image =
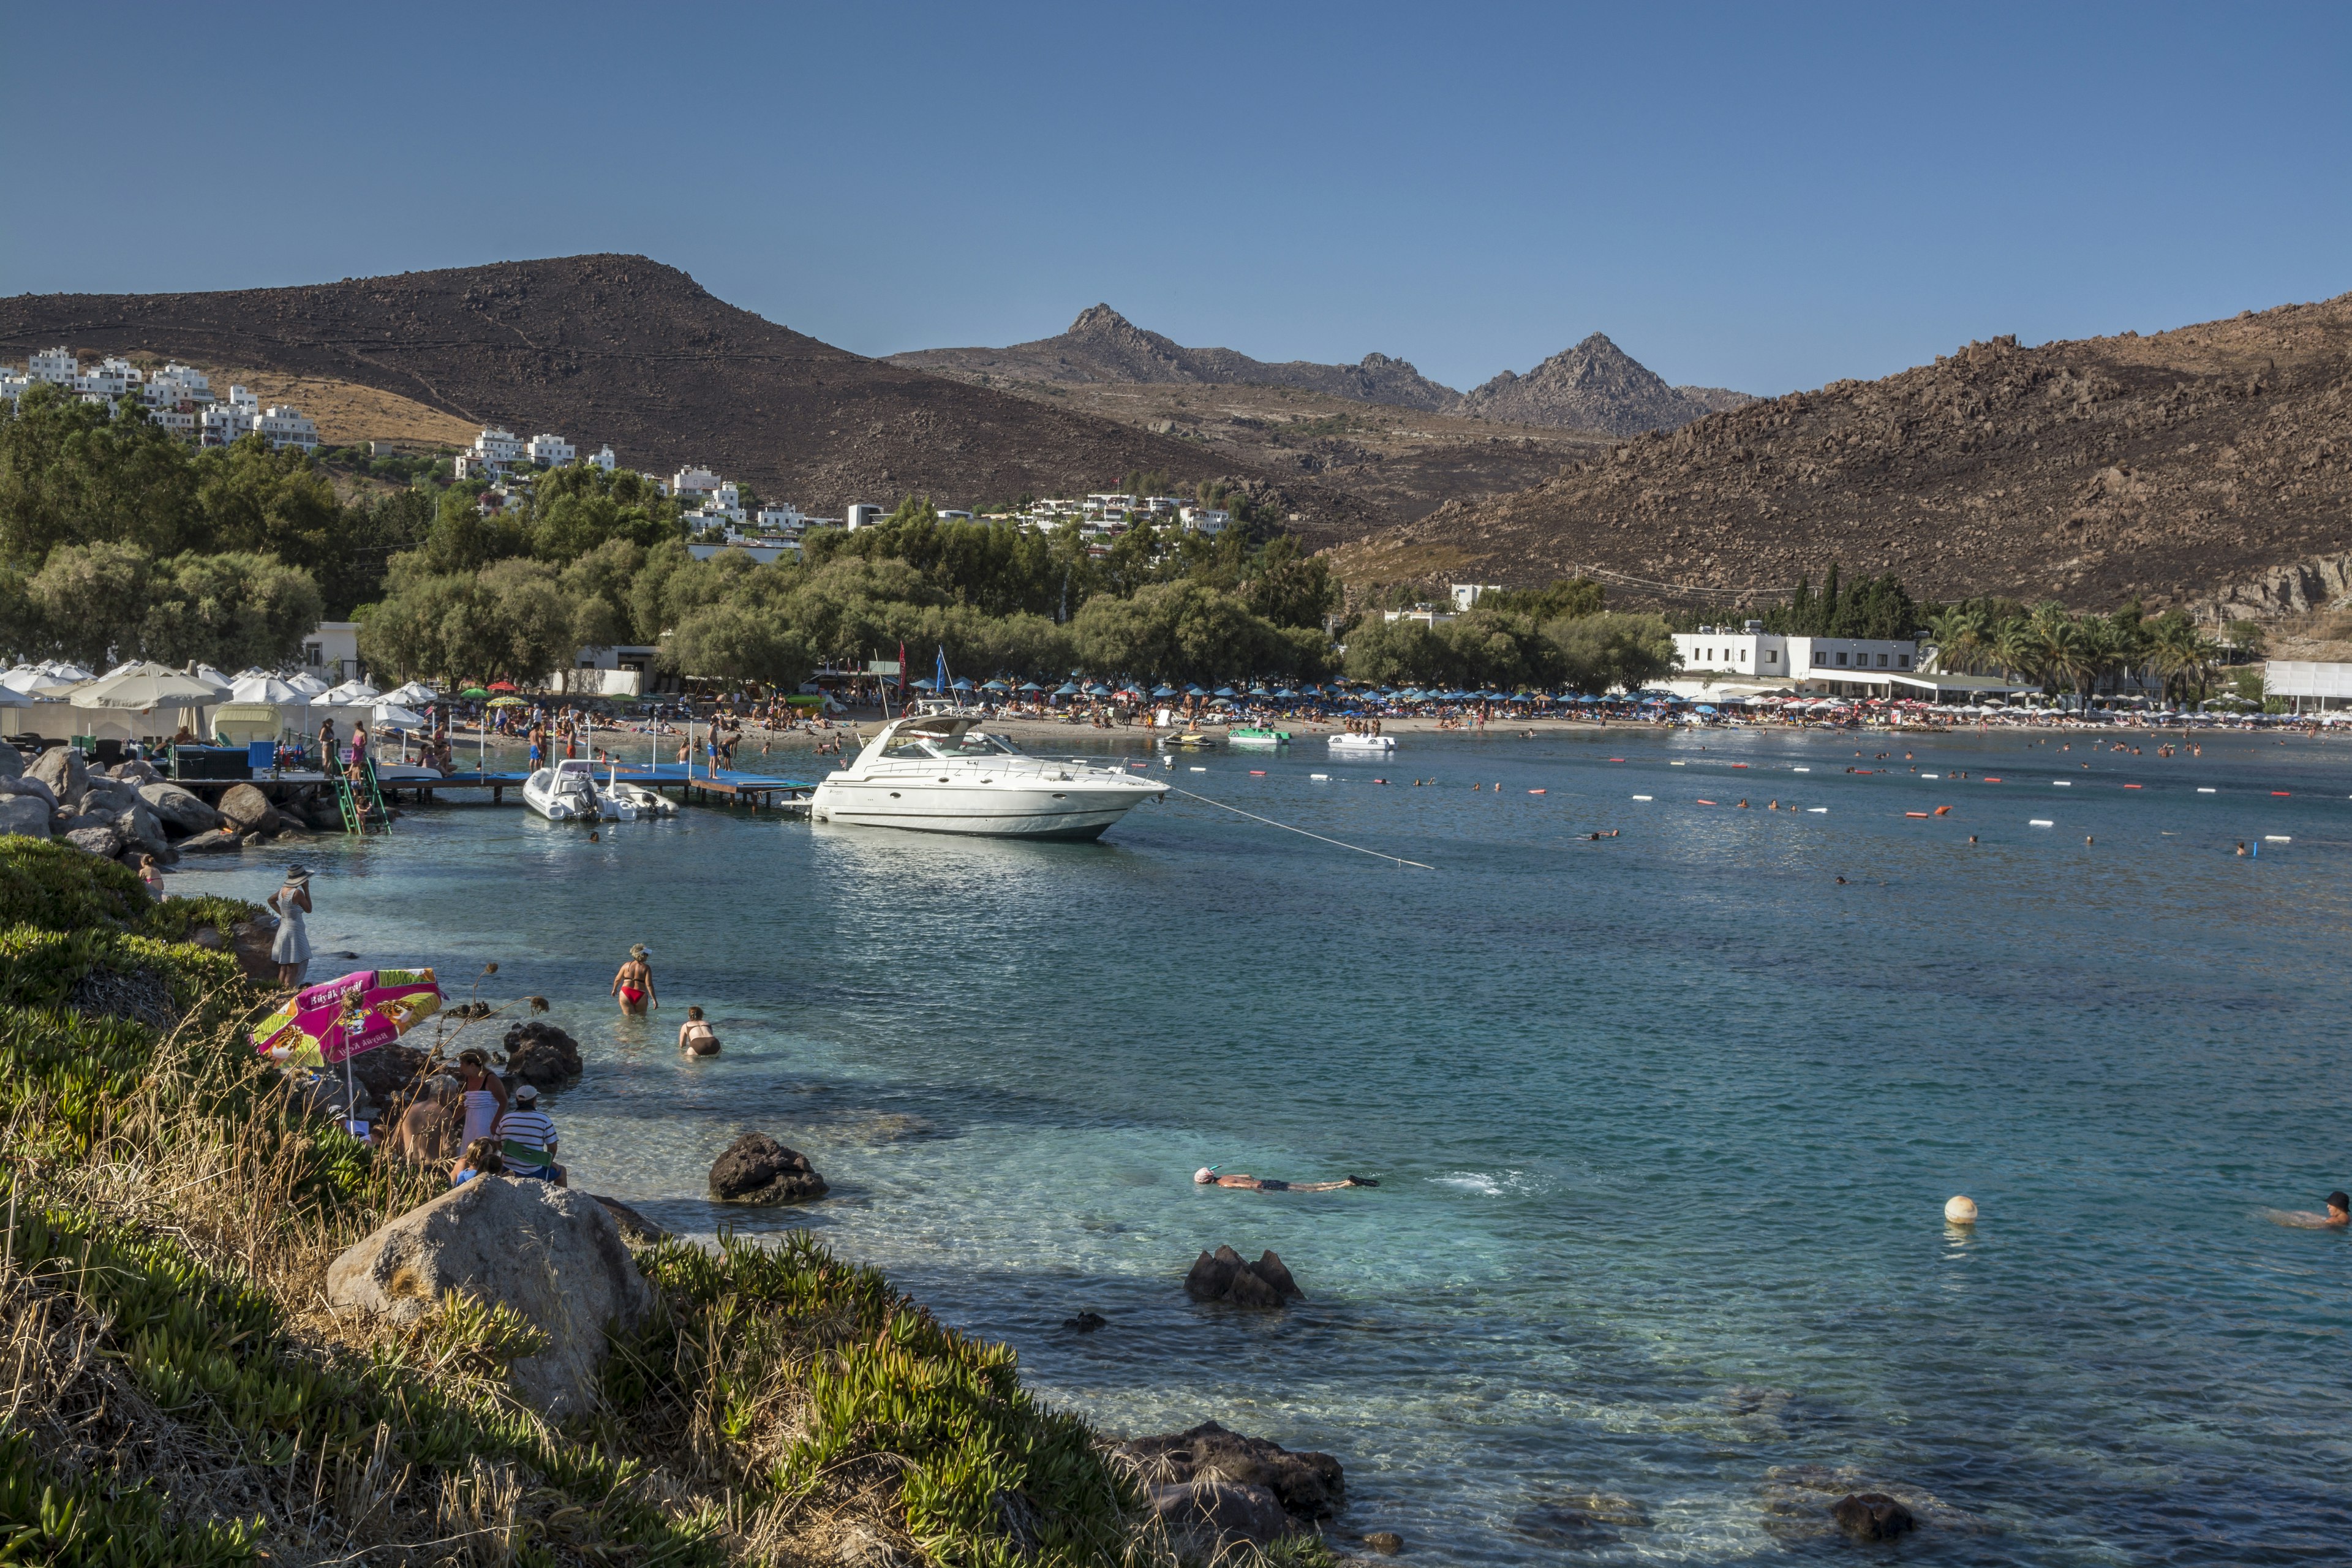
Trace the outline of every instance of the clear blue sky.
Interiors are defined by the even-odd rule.
[[[2352,289],[2352,5],[1441,6],[1370,2],[1345,5],[372,6],[8,5],[0,8],[0,79],[10,110],[0,181],[0,293],[246,288],[594,250],[639,251],[684,268],[723,299],[859,353],[1009,342],[1053,333],[1097,299],[1179,341],[1281,359],[1353,360],[1377,348],[1462,387],[1602,331],[1669,379],[1770,393],[1892,371],[2004,331],[2032,341],[2167,326]]]

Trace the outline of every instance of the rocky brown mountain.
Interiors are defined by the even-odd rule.
[[[1375,353],[1353,365],[1295,362],[1269,363],[1225,348],[1187,348],[1160,334],[1136,326],[1105,303],[1085,309],[1063,334],[1000,349],[975,348],[914,351],[888,356],[894,364],[958,375],[1069,383],[1244,384],[1287,386],[1360,401],[1439,411],[1458,401],[1460,394],[1422,376],[1411,363]]]
[[[1622,437],[1675,428],[1719,409],[1750,400],[1745,395],[1712,389],[1674,387],[1629,356],[1602,333],[1596,333],[1541,363],[1524,377],[1507,370],[1465,395],[1459,411],[1471,416],[1528,424],[1586,429]]]
[[[1234,468],[1224,455],[1129,426],[847,353],[717,300],[682,272],[639,256],[598,255],[414,273],[304,287],[187,294],[18,296],[0,300],[0,352],[16,358],[60,342],[89,352],[156,353],[294,376],[324,376],[401,395],[466,421],[612,446],[625,463],[656,473],[699,462],[820,515],[855,500],[889,504],[910,492],[964,505],[1104,488],[1132,470],[1163,472],[1177,485],[1220,478],[1283,506],[1302,535],[1321,542],[1386,521],[1349,493],[1299,474]]]
[[[1895,572],[1920,595],[2000,595],[2102,609],[2136,595],[2151,606],[2207,602],[2220,587],[2345,551],[2352,516],[2352,294],[2167,331],[2025,346],[2001,336],[1880,381],[1845,381],[1713,415],[1669,433],[1642,436],[1528,489],[1478,506],[1450,504],[1419,521],[1343,546],[1336,560],[1352,584],[1464,572],[1510,584],[1596,570],[1652,584],[1778,594],[1837,562],[1853,574]],[[1672,596],[1629,585],[1612,591],[1621,602]]]

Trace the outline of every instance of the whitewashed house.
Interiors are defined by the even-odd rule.
[[[558,436],[551,434],[539,434],[530,438],[525,448],[530,461],[551,468],[564,466],[572,462],[576,455],[573,446]]]
[[[295,447],[308,453],[315,452],[320,441],[315,423],[291,405],[271,405],[257,416],[254,427],[274,448]]]
[[[667,493],[682,500],[709,496],[718,489],[721,482],[717,475],[706,468],[689,465],[682,468],[669,480]]]
[[[72,389],[79,373],[78,357],[69,347],[62,346],[35,353],[30,357],[28,373],[30,380]]]
[[[616,465],[616,457],[610,446],[605,444],[588,462],[608,474],[614,471]]]

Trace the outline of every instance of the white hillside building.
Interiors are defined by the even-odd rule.
[[[32,353],[28,372],[30,380],[69,388],[73,386],[79,372],[77,356],[69,347],[61,346]]]
[[[530,438],[525,448],[531,461],[551,468],[563,466],[572,462],[576,455],[574,447],[559,436],[549,434],[539,434]]]
[[[616,457],[610,446],[605,444],[588,462],[608,474],[614,471],[616,465]]]
[[[308,453],[315,452],[320,442],[315,423],[291,405],[270,405],[257,416],[254,427],[274,448],[296,447]]]

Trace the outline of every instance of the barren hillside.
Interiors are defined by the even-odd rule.
[[[2202,600],[2284,566],[2346,551],[2352,518],[2352,294],[2162,332],[2021,347],[2002,337],[1877,382],[1843,382],[1714,415],[1669,434],[1643,436],[1515,495],[1480,505],[1452,504],[1419,521],[1352,542],[1334,553],[1344,576],[1358,584],[1457,572],[1525,583],[1595,567],[1660,584],[1775,594],[1838,561],[1848,573],[1896,571],[1919,593],[1948,597],[1984,592],[2102,607],[2137,595],[2151,605]]]
[[[1100,488],[1136,469],[1167,473],[1175,484],[1218,477],[1240,481],[1285,506],[1301,534],[1320,543],[1387,521],[1348,494],[1297,475],[1234,470],[1208,450],[1117,423],[854,355],[715,300],[683,273],[643,258],[610,255],[508,263],[295,288],[172,295],[50,295],[0,299],[0,352],[16,358],[61,342],[81,350],[161,354],[294,377],[327,377],[407,398],[471,426],[497,422],[525,435],[548,430],[591,447],[608,442],[626,463],[659,473],[695,460],[821,514],[858,500],[887,504],[910,492],[963,505]]]

